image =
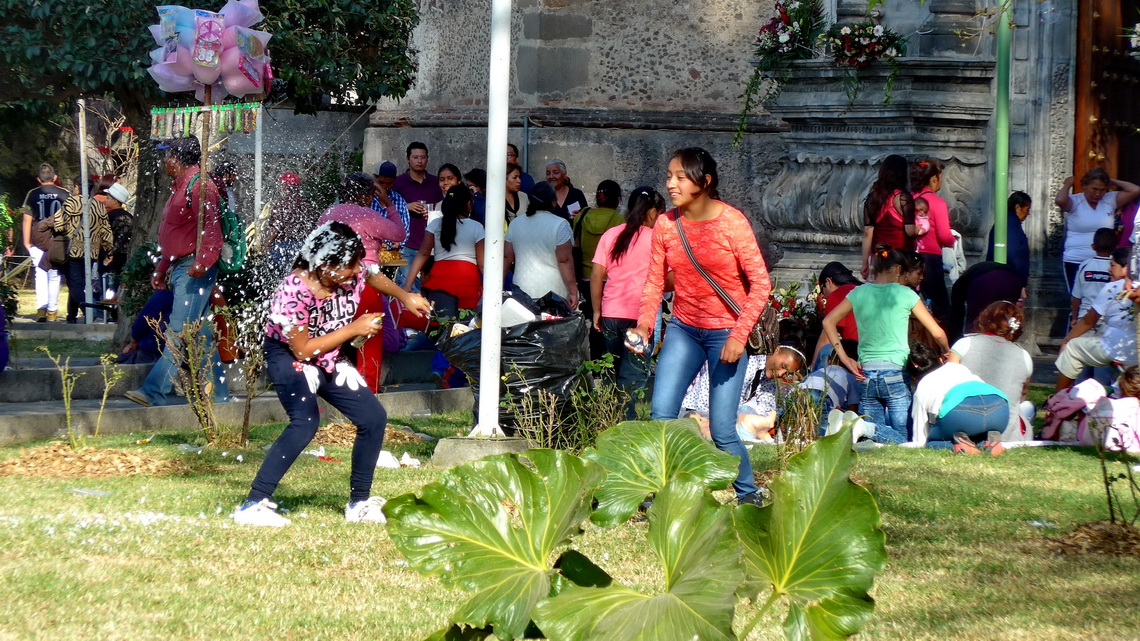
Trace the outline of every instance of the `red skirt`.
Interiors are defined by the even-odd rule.
[[[444,291],[457,297],[459,309],[475,309],[482,296],[482,276],[476,264],[461,260],[444,260],[435,262],[431,269],[430,275],[421,285],[426,288]]]

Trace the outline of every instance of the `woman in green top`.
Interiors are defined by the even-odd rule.
[[[898,283],[907,259],[903,253],[880,244],[874,251],[872,281],[855,288],[823,321],[824,332],[844,365],[864,384],[859,410],[875,427],[874,440],[883,443],[900,443],[908,441],[907,422],[911,401],[909,378],[905,370],[910,349],[908,336],[909,318],[914,316],[930,334],[944,355],[950,352],[946,336],[922,303],[915,291]],[[850,312],[854,313],[860,337],[857,362],[842,349],[837,323]]]

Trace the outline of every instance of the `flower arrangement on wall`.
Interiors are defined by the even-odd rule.
[[[850,101],[854,101],[863,85],[858,71],[877,61],[883,61],[890,65],[892,69],[884,85],[884,104],[889,103],[892,96],[893,84],[898,72],[897,59],[906,54],[906,40],[895,32],[878,24],[868,21],[854,24],[834,25],[820,38],[830,50],[835,64],[846,71],[843,84]]]
[[[776,0],[775,7],[776,12],[759,30],[754,43],[755,67],[754,72],[746,84],[743,96],[744,103],[734,143],[738,143],[743,135],[748,115],[759,105],[771,101],[778,95],[790,76],[791,62],[813,58],[820,38],[825,33],[826,23],[820,0]],[[765,76],[771,81],[765,86]]]
[[[754,42],[754,71],[745,85],[742,108],[733,144],[739,144],[746,129],[748,117],[758,106],[776,99],[789,79],[794,61],[813,59],[818,53],[829,52],[836,66],[845,71],[842,83],[849,100],[853,102],[862,88],[859,70],[877,61],[885,62],[893,67],[884,86],[884,103],[889,103],[898,69],[897,59],[906,53],[906,40],[894,31],[869,21],[853,24],[834,24],[828,27],[820,0],[775,0],[775,13],[761,27]]]

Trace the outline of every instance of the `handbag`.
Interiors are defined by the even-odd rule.
[[[777,345],[778,325],[774,309],[770,305],[766,305],[755,325],[751,328],[746,345],[746,351],[750,354],[768,354],[775,350]],[[693,266],[706,281],[733,314],[739,317],[741,313],[741,307],[727,292],[724,288],[709,275],[698,262],[686,237],[678,210],[675,222],[676,228],[685,252]]]

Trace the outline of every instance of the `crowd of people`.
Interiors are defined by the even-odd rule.
[[[387,160],[370,173],[352,173],[340,183],[335,204],[320,212],[306,199],[298,174],[282,174],[263,243],[275,284],[264,342],[268,375],[291,421],[272,446],[234,520],[253,525],[285,525],[271,500],[276,486],[318,427],[317,397],[325,399],[357,424],[346,519],[379,522],[383,500],[370,494],[374,462],[383,440],[385,413],[377,398],[383,354],[406,343],[406,328],[426,328],[432,310],[479,310],[485,278],[504,278],[505,289],[537,299],[553,294],[583,313],[591,328],[590,356],[612,355],[614,380],[630,397],[624,414],[635,418],[637,399],[649,394],[652,419],[694,416],[716,446],[740,459],[734,488],[739,502],[759,502],[746,444],[776,437],[782,386],[796,385],[823,409],[855,410],[864,417],[852,434],[856,440],[998,455],[1012,441],[1033,440],[1033,408],[1025,399],[1034,362],[1017,342],[1025,328],[1023,305],[1029,273],[1029,245],[1022,227],[1032,203],[1023,191],[1010,195],[1005,262],[993,261],[994,234],[986,260],[966,268],[947,202],[941,196],[944,166],[937,160],[887,156],[865,200],[861,261],[855,269],[833,261],[820,270],[822,332],[817,338],[788,320],[780,324],[771,354],[746,348],[772,294],[768,271],[747,215],[720,199],[717,163],[704,148],[680,148],[668,159],[664,196],[651,186],[636,186],[624,201],[621,185],[608,179],[597,185],[593,207],[571,180],[565,162],[546,162],[546,181],[535,182],[517,163],[518,150],[509,146],[506,171],[504,274],[483,273],[487,172],[444,163],[431,175],[427,145],[414,141],[405,149],[406,170]],[[1071,329],[1057,361],[1059,391],[1088,376],[1116,376],[1113,368],[1136,363],[1129,243],[1115,228],[1115,211],[1135,199],[1140,188],[1093,170],[1081,179],[1082,193],[1072,194],[1070,179],[1055,199],[1068,222],[1063,263],[1073,302]],[[219,211],[232,196],[232,167],[202,176],[198,140],[180,137],[161,145],[174,186],[162,214],[152,310],[174,331],[203,316],[219,297],[215,288],[222,237]],[[82,286],[85,261],[97,260],[110,273],[125,262],[122,232],[126,190],[112,180],[91,184],[91,258],[76,235],[83,200],[54,186],[57,178],[46,164],[25,204],[24,237],[37,267],[37,318],[54,318],[61,272],[73,291]],[[131,342],[141,361],[157,362],[142,387],[126,396],[145,406],[171,403],[175,362],[157,337],[143,332]],[[216,401],[229,398],[218,358],[213,389]],[[44,262],[59,237],[69,241],[59,262]],[[32,241],[37,229],[48,231],[45,245]],[[200,329],[212,341],[211,322]]]

